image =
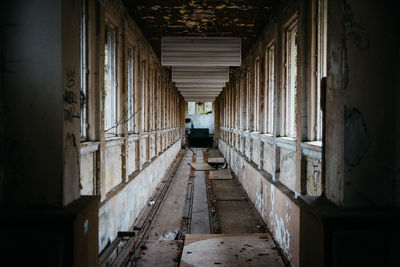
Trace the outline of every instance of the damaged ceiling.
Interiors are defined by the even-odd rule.
[[[179,0],[124,0],[125,3],[128,8],[130,14],[135,20],[158,55],[160,57],[161,43],[161,37],[172,36],[212,37],[217,36],[229,37],[233,36],[242,38],[242,54],[246,54],[257,36],[264,27],[270,15],[277,5],[278,0],[269,0],[265,1],[255,0],[251,1],[243,0],[226,0],[222,1],[198,0],[191,0],[187,1]]]

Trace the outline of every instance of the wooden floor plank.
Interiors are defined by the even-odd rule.
[[[224,169],[220,170],[210,171],[210,179],[215,180],[219,179],[223,180],[228,179],[233,179],[233,177],[231,173],[230,169]]]
[[[246,198],[243,194],[239,184],[237,184],[235,180],[231,179],[232,180],[213,180],[212,183],[214,195],[215,196],[217,200],[245,200]]]
[[[183,250],[180,266],[186,267],[189,266],[213,266],[217,265],[222,266],[267,266],[280,267],[284,265],[277,250],[268,232],[260,234],[249,234],[227,235],[221,234],[199,235],[186,235],[185,244]]]
[[[179,240],[165,241],[167,240],[156,240],[146,242],[146,248],[141,252],[140,259],[135,266],[141,267],[154,266],[178,266],[179,262],[179,258],[181,253],[183,241]]]
[[[221,230],[222,234],[239,233],[259,233],[265,231],[264,225],[259,219],[259,217],[255,210],[251,204],[248,200],[244,201],[217,201],[216,206],[218,215],[220,220]]]

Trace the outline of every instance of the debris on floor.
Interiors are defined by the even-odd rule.
[[[191,163],[193,162],[189,163],[189,165],[195,169],[197,171],[202,171],[215,170],[215,168],[214,168],[208,164],[206,163]]]
[[[180,266],[211,266],[216,264],[224,266],[285,266],[269,233],[260,233],[258,234],[196,234],[190,234],[186,235]]]
[[[175,240],[177,235],[179,231],[178,230],[174,230],[174,231],[169,232],[166,234],[162,235],[159,239],[160,240]]]

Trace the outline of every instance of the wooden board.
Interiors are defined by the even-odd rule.
[[[189,163],[189,165],[193,167],[196,171],[200,171],[215,170],[213,167],[206,163]]]
[[[208,150],[207,151],[207,157],[210,158],[223,157],[222,153],[217,149],[210,149]]]
[[[221,164],[225,163],[225,159],[222,157],[217,157],[213,158],[208,158],[208,163],[212,163]]]
[[[192,217],[191,222],[190,233],[197,234],[207,234],[211,233],[210,226],[207,196],[206,188],[205,173],[203,172],[196,172],[194,180],[194,187],[192,209]]]
[[[182,240],[163,241],[147,241],[145,248],[140,255],[140,259],[136,262],[136,266],[178,266],[179,258],[181,253],[182,247]]]
[[[231,173],[230,169],[222,169],[224,170],[220,170],[210,171],[210,179],[215,180],[224,180],[233,179],[233,177]]]
[[[241,201],[217,201],[216,204],[217,213],[220,220],[221,230],[223,234],[244,233],[259,233],[264,231],[264,223],[259,220],[261,220],[257,212],[253,207],[249,201],[245,200]]]
[[[217,200],[246,200],[246,198],[243,194],[240,187],[235,181],[236,180],[230,179],[232,180],[213,180],[212,183],[214,196],[215,196]]]
[[[283,262],[268,232],[259,234],[248,234],[230,235],[220,234],[198,235],[186,235],[180,266],[239,266],[284,266]]]

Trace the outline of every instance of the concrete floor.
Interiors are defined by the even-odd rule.
[[[202,148],[194,148],[188,151],[178,169],[173,181],[156,217],[152,223],[147,241],[136,264],[138,266],[189,266],[206,266],[218,264],[224,266],[242,266],[253,265],[284,266],[283,262],[270,235],[266,230],[264,223],[247,197],[237,180],[232,177],[229,169],[212,171],[191,171],[191,167],[188,163],[193,162],[193,152],[195,152],[195,163],[205,162]],[[184,215],[186,202],[190,202],[190,209],[189,220],[190,226],[184,240],[178,240],[182,229],[182,219]],[[209,197],[215,200],[213,207],[216,211],[219,225],[219,234],[213,234],[216,228],[211,226]],[[207,157],[221,157],[219,151],[213,150],[208,150]]]

